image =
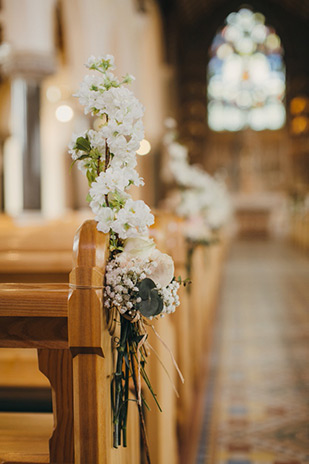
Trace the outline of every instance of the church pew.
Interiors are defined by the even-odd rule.
[[[75,232],[79,226],[84,220],[89,219],[89,215],[85,212],[71,212],[61,219],[45,221],[41,220],[36,222],[24,220],[14,221],[7,218],[0,217],[0,282],[68,282],[69,273],[72,265],[72,245]]]
[[[186,382],[182,383],[178,375],[176,375],[176,386],[179,393],[179,397],[176,401],[177,407],[177,433],[180,444],[182,443],[187,435],[188,419],[190,415],[192,406],[192,360],[190,354],[190,307],[188,287],[181,286],[179,290],[180,304],[175,313],[169,317],[175,329],[176,337],[176,343],[174,355]],[[187,248],[183,230],[184,220],[171,213],[163,211],[157,211],[155,224],[151,231],[152,235],[158,244],[159,248],[169,254],[173,258],[175,267],[175,277],[181,276],[183,280],[188,277],[187,272]],[[171,370],[174,371],[173,365]]]
[[[166,392],[165,384],[168,383],[168,388],[170,387],[168,379],[165,378],[163,383],[159,384],[157,389],[161,391],[161,395],[159,394],[162,398],[163,403],[162,406],[164,410],[163,418],[164,427],[152,427],[153,421],[150,415],[150,427],[152,428],[150,431],[150,436],[155,437],[157,432],[161,433],[168,422],[172,423],[172,427],[174,430],[174,440],[169,441],[174,444],[172,447],[172,452],[168,452],[169,460],[170,461],[164,460],[161,462],[171,462],[171,456],[174,456],[175,460],[177,455],[176,436],[177,431],[176,426],[175,411],[174,413],[175,406],[171,408],[171,405],[175,405],[176,397],[175,399],[174,391],[170,388],[171,398],[169,398]],[[26,238],[19,247],[19,251],[24,255],[26,250],[30,253],[36,254],[37,256],[41,253],[46,251],[44,243],[38,244],[38,251],[29,239],[29,231],[27,231]],[[175,346],[175,337],[173,334],[174,329],[172,324],[168,322],[164,325],[170,328],[162,334],[164,339],[167,338],[169,341],[168,345],[172,340],[172,345],[171,347],[174,352],[176,351]],[[172,376],[174,375],[174,365],[169,366],[170,358],[164,363],[167,365],[168,369]],[[31,234],[37,237],[42,233],[42,228],[39,228],[39,231],[34,230],[36,229],[31,230]],[[37,380],[37,385],[42,385],[46,384],[45,379],[38,378],[38,374],[36,374]],[[47,257],[45,253],[45,269],[47,275],[49,276],[48,261]],[[163,350],[163,356],[167,357],[165,349],[160,343],[160,346],[156,348],[158,352]],[[154,439],[154,443],[151,449],[158,449],[157,444]],[[176,269],[178,273],[184,276],[183,270],[177,270],[177,264]],[[154,373],[156,371],[155,362],[151,367]],[[187,389],[187,398],[191,396],[191,392]],[[164,444],[162,439],[161,442],[166,449],[166,441],[164,438]],[[24,271],[27,272],[26,263],[24,266]],[[173,381],[176,385],[178,381],[174,379]],[[15,269],[18,265],[17,261],[15,263]],[[179,407],[178,410],[183,411],[185,410]],[[55,246],[55,242],[56,241],[52,242],[52,246]],[[187,312],[183,311],[183,313],[186,317]],[[32,381],[35,380],[32,373]],[[163,384],[163,390],[159,387]],[[189,385],[189,380],[186,384],[187,387]],[[186,292],[183,292],[185,298],[186,296]],[[61,252],[64,248],[63,243]],[[190,379],[189,374],[186,378]],[[154,386],[156,392],[157,386]],[[12,243],[16,243],[16,237],[14,242]],[[55,235],[50,233],[51,236]],[[155,374],[152,375],[156,378]],[[14,269],[13,265],[11,269]],[[163,373],[164,377],[165,375],[164,371]],[[154,385],[156,382],[154,379]],[[182,396],[182,391],[180,391],[180,392]],[[163,439],[165,436],[163,433]],[[18,242],[21,244],[21,241]],[[162,354],[159,355],[162,357]],[[181,346],[183,347],[183,343]]]
[[[102,312],[102,290],[105,263],[107,258],[107,237],[97,232],[95,221],[86,221],[79,230],[74,240],[74,266],[70,276],[70,286],[51,286],[1,285],[0,290],[0,347],[36,347],[38,352],[40,370],[47,376],[53,389],[54,429],[50,442],[50,462],[58,464],[67,463],[112,463],[127,464],[139,461],[139,432],[135,414],[130,418],[129,443],[128,449],[116,450],[112,448],[110,385],[114,360],[113,336],[106,312]],[[14,453],[14,449],[5,453],[1,444],[2,462],[10,462],[13,451],[14,462],[41,462],[42,454],[33,461],[33,456],[23,456],[19,459]],[[6,445],[12,444],[12,439],[7,438]],[[40,431],[39,416],[37,431]]]
[[[191,445],[192,439],[190,432],[196,406],[195,399],[201,391],[205,384],[205,377],[207,366],[207,354],[210,347],[221,274],[225,245],[225,240],[221,240],[210,246],[199,245],[192,248],[192,258],[189,272],[192,279],[192,284],[185,288],[181,287],[181,304],[174,314],[157,322],[158,326],[158,332],[167,334],[165,340],[171,340],[170,344],[173,345],[173,338],[168,327],[171,320],[173,324],[176,341],[174,355],[185,379],[184,385],[180,381],[173,368],[168,355],[158,340],[152,334],[151,343],[155,343],[164,363],[168,363],[169,368],[173,374],[172,380],[176,382],[177,389],[180,393],[180,398],[176,399],[177,409],[177,432],[179,456],[186,452]],[[185,240],[183,228],[183,220],[168,212],[156,212],[156,221],[151,230],[151,234],[155,239],[159,248],[172,256],[175,263],[175,276],[181,275],[184,280],[188,275],[188,260],[190,256],[190,246]],[[166,427],[157,427],[165,432],[161,436],[162,444],[160,446],[160,437],[155,438],[157,444],[155,462],[169,463],[168,450],[165,446],[166,442],[164,438],[166,434],[173,439],[175,432],[175,425],[169,423],[169,432]],[[164,383],[164,373],[155,357],[151,362],[151,368],[156,371],[156,383],[158,390]],[[157,412],[155,420],[159,423],[164,421],[163,415]],[[171,396],[169,406],[171,411],[176,398]],[[168,447],[174,446],[172,440]],[[171,387],[169,393],[173,393]],[[164,451],[160,452],[161,447]]]
[[[290,235],[292,242],[305,252],[309,252],[309,213],[303,212],[294,212],[291,217],[290,222]]]
[[[191,341],[192,350],[192,355],[194,362],[194,383],[197,390],[201,385],[200,377],[201,367],[206,354],[209,350],[211,345],[213,329],[213,324],[216,312],[217,303],[221,279],[221,275],[226,246],[224,239],[222,237],[218,242],[206,247],[203,245],[199,245],[194,248],[192,256],[192,268],[191,273],[192,283],[191,287],[192,309],[194,313],[192,320],[194,328]]]
[[[52,432],[53,423],[51,414],[34,414],[24,413],[23,415],[15,413],[2,413],[0,416],[0,464],[27,462],[36,463],[49,463],[48,439]]]
[[[154,443],[151,449],[160,450],[159,441],[154,438],[160,430],[162,445],[161,449],[166,448],[166,434],[161,432],[169,428],[173,430],[169,444],[170,451],[175,449],[175,437],[176,431],[181,442],[187,433],[188,419],[192,405],[193,390],[192,383],[194,376],[191,371],[193,364],[190,349],[197,340],[195,328],[191,333],[188,329],[193,327],[192,320],[192,314],[184,309],[188,304],[189,293],[182,287],[182,304],[173,315],[158,322],[162,327],[158,327],[158,331],[170,346],[186,379],[184,386],[180,383],[165,349],[153,334],[151,336],[154,340],[158,351],[162,351],[159,356],[166,359],[165,363],[172,375],[173,380],[180,392],[181,398],[177,401],[169,384],[169,394],[166,393],[166,385],[168,381],[162,368],[154,360],[155,356],[151,355],[149,368],[155,373],[161,371],[160,375],[153,374],[156,383],[158,378],[164,378],[157,385],[158,389],[154,384],[154,390],[158,391],[158,395],[164,397],[163,408],[166,412],[167,419],[163,427],[157,427],[153,418],[155,408],[153,404],[149,419],[149,426],[152,427],[150,435]],[[185,248],[181,224],[181,220],[165,213],[156,213],[156,225],[153,231],[160,249],[172,255],[175,261],[175,276],[181,275],[184,279],[186,276],[186,264],[187,252]],[[214,256],[212,261],[204,258],[200,260],[200,269],[197,273],[198,278],[193,280],[197,281],[203,276],[202,289],[211,287],[210,282],[216,283],[216,272],[210,271],[209,278],[205,278],[205,262],[210,269],[216,261]],[[198,305],[191,305],[190,312],[196,306],[201,309],[201,301],[205,301],[204,297],[198,299]],[[165,455],[177,457],[177,452],[169,452]],[[177,423],[175,419],[175,401],[177,405]],[[198,324],[198,328],[205,326],[206,322]],[[183,336],[175,336],[175,328],[177,333]],[[214,299],[206,297],[209,302]],[[200,315],[196,320],[201,321]],[[201,350],[201,344],[197,345]],[[200,365],[196,363],[198,370]],[[158,367],[152,367],[155,363]],[[169,460],[163,462],[174,462]],[[163,390],[164,395],[160,394]],[[168,322],[169,318],[172,323]],[[167,428],[168,421],[170,424]]]
[[[45,221],[36,219],[21,219],[17,221],[4,215],[0,216],[0,282],[35,282],[40,283],[47,282],[68,282],[72,264],[72,244],[76,230],[90,213],[83,212],[71,212],[61,219]],[[21,350],[8,348],[0,351],[0,410],[8,410],[12,409],[21,410],[33,410],[40,409],[47,410],[50,404],[49,383],[37,367],[36,349]]]

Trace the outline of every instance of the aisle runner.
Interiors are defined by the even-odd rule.
[[[309,260],[290,249],[285,249],[283,245],[266,242],[240,242],[235,244],[226,270],[219,319],[219,330],[216,350],[218,361],[213,364],[213,377],[206,397],[205,414],[197,464],[257,464],[261,463],[286,464],[296,464],[309,462],[309,277]]]

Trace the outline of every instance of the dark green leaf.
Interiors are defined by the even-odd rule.
[[[137,284],[139,290],[138,294],[142,301],[136,304],[136,308],[140,311],[143,316],[148,317],[154,316],[160,314],[163,309],[163,301],[159,294],[155,284],[151,279],[146,278]]]
[[[161,297],[159,295],[157,290],[154,289],[150,291],[149,296],[147,300],[143,300],[139,303],[136,306],[143,316],[148,317],[155,316],[161,313],[163,309],[163,301]]]
[[[137,284],[137,286],[139,290],[139,296],[144,300],[148,299],[150,290],[156,287],[156,286],[152,279],[146,278]]]
[[[84,137],[78,137],[75,144],[75,148],[82,151],[89,152],[91,149],[91,145],[89,139]]]

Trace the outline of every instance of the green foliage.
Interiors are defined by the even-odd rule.
[[[91,145],[89,140],[87,136],[85,137],[78,137],[75,143],[74,149],[75,149],[89,153],[91,149]]]
[[[141,299],[141,302],[136,304],[136,309],[140,311],[143,316],[148,317],[159,315],[163,309],[163,299],[159,294],[155,284],[151,279],[146,278],[137,284],[139,290],[138,295]]]
[[[178,276],[178,278],[174,280],[176,280],[181,286],[181,284],[185,287],[193,282],[190,280],[192,279],[188,278],[184,279],[184,280],[180,277],[182,276]]]

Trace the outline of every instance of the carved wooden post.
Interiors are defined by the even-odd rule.
[[[49,441],[50,455],[50,464],[74,464],[73,408],[72,362],[72,356],[70,350],[54,349],[38,349],[39,370],[49,379],[52,390],[53,411],[54,417],[54,427],[53,434]]]
[[[107,440],[111,443],[110,428],[107,424],[111,422],[110,406],[110,392],[108,388],[111,380],[106,378],[108,374],[108,360],[104,360],[104,356],[110,357],[111,349],[110,337],[106,328],[106,322],[103,317],[102,298],[105,265],[108,257],[108,236],[97,231],[95,221],[86,221],[77,232],[74,241],[73,269],[70,275],[71,294],[69,298],[68,321],[68,332],[69,346],[73,356],[74,424],[75,464],[109,464],[108,456],[110,452]]]

